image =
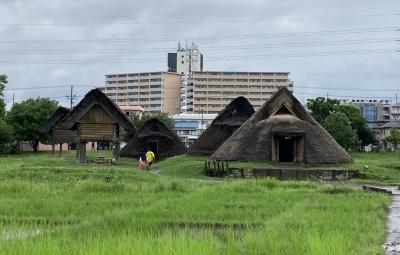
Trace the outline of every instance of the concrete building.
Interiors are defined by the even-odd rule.
[[[105,76],[105,88],[102,89],[104,93],[114,101],[117,105],[126,106],[141,106],[146,111],[157,112],[162,111],[171,114],[177,114],[180,105],[181,83],[181,75],[171,72],[143,72],[141,73],[109,74]]]
[[[178,43],[177,53],[168,53],[168,72],[175,72],[182,75],[187,76],[191,75],[192,71],[203,71],[203,56],[199,50],[198,45],[192,42],[192,46],[184,48]]]
[[[219,112],[234,99],[239,96],[245,96],[256,110],[271,97],[276,92],[284,86],[293,92],[293,83],[289,78],[289,72],[231,72],[209,71],[203,72],[193,72],[190,89],[186,92],[189,104],[188,108],[188,112],[201,113],[210,113],[214,114]]]
[[[188,148],[202,133],[211,123],[215,118],[218,114],[188,114],[182,113],[184,114],[177,114],[172,116],[175,126],[174,130],[182,140]]]
[[[344,104],[352,105],[360,109],[362,116],[369,122],[377,122],[395,120],[400,120],[400,104],[392,104],[391,100],[387,99],[386,100],[368,99],[346,99],[341,101],[341,103]]]
[[[171,72],[175,72],[181,75],[181,89],[180,112],[186,112],[191,111],[192,99],[189,94],[193,89],[190,82],[192,78],[192,73],[195,71],[203,71],[203,56],[199,50],[198,46],[193,42],[191,47],[182,48],[179,42],[178,44],[177,53],[168,53],[168,70]]]

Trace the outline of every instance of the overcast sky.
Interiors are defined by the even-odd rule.
[[[303,101],[307,98],[328,94],[332,97],[370,97],[394,99],[396,92],[400,93],[400,54],[395,51],[400,49],[400,0],[394,0],[228,0],[170,1],[106,0],[0,0],[0,73],[8,74],[9,82],[5,95],[7,104],[11,105],[13,92],[17,102],[30,97],[46,96],[56,99],[63,105],[68,105],[69,84],[76,85],[75,94],[82,97],[91,87],[104,86],[104,74],[167,70],[167,53],[175,51],[179,40],[184,45],[195,40],[204,56],[204,66],[206,70],[236,71],[288,71],[294,83],[296,96]],[[48,89],[36,87],[55,87]],[[37,88],[29,90],[20,88]]]

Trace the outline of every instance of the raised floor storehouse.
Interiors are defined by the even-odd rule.
[[[326,163],[346,163],[352,159],[349,155],[334,139],[304,108],[288,89],[282,88],[268,101],[247,121],[213,153],[212,157],[217,159],[230,160],[263,160],[283,162]]]
[[[86,142],[111,142],[113,150],[113,162],[117,162],[119,160],[120,152],[120,144],[121,140],[120,133],[121,128],[132,131],[136,131],[136,127],[132,124],[126,115],[102,92],[98,89],[94,89],[87,94],[85,96],[74,109],[67,114],[60,125],[60,129],[76,130],[77,156],[77,160],[82,163],[86,161]]]
[[[56,143],[60,145],[60,155],[62,151],[62,144],[66,143],[70,144],[75,143],[77,138],[76,134],[76,130],[63,129],[59,127],[62,122],[63,118],[69,114],[71,110],[67,108],[63,107],[59,107],[53,115],[44,123],[40,129],[41,132],[45,133],[49,133],[51,136],[52,151],[54,155]]]

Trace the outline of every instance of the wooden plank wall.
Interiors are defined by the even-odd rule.
[[[112,141],[114,137],[113,132],[114,134],[114,130],[113,125],[115,124],[109,123],[82,123],[79,125],[80,133],[80,140],[93,141]]]
[[[84,116],[77,121],[80,123],[116,123],[111,117],[102,107],[98,105],[94,105]]]

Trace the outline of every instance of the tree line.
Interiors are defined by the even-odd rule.
[[[0,75],[0,153],[16,153],[19,149],[19,142],[24,141],[28,142],[35,152],[37,151],[39,143],[48,143],[51,139],[50,134],[41,133],[39,129],[51,116],[59,106],[58,102],[47,98],[28,99],[22,102],[14,104],[9,111],[6,111],[6,106],[4,100],[4,90],[7,83],[7,75]],[[313,99],[308,99],[307,106],[313,116],[334,138],[341,146],[348,150],[358,149],[362,146],[378,143],[377,142],[372,129],[368,127],[366,120],[361,115],[360,109],[349,105],[341,105],[339,100],[320,97]],[[156,118],[165,123],[171,130],[174,126],[173,120],[169,114],[163,112],[159,113],[144,112],[139,114],[135,114],[129,117],[138,129],[148,120],[152,118]],[[400,129],[393,129],[390,136],[386,138],[386,142],[391,143],[396,149],[400,143]],[[124,140],[128,141],[135,133],[127,131],[124,136]]]

